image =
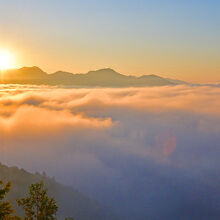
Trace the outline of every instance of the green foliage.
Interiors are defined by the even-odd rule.
[[[17,216],[7,216],[3,219],[6,220],[21,220],[23,219]]]
[[[29,188],[29,192],[28,197],[17,200],[18,205],[23,207],[25,211],[25,219],[30,220],[50,220],[55,219],[56,213],[58,209],[58,207],[54,198],[50,198],[47,194],[47,190],[45,189],[44,184],[43,182],[38,182],[40,183],[31,184]]]
[[[106,211],[100,204],[95,201],[90,199],[76,190],[71,187],[68,187],[58,183],[52,178],[48,177],[44,177],[42,174],[38,173],[33,174],[28,172],[23,169],[20,169],[16,167],[8,167],[0,163],[0,180],[10,180],[10,182],[14,184],[9,194],[7,194],[7,199],[12,205],[16,212],[18,216],[24,216],[23,207],[18,207],[16,199],[23,198],[27,196],[27,190],[31,184],[43,181],[48,190],[48,195],[53,196],[59,204],[59,213],[57,213],[57,217],[59,220],[63,220],[67,217],[73,217],[80,220],[86,220],[90,219],[101,220],[118,219],[118,217]]]
[[[2,181],[0,181],[0,188],[1,186],[0,191],[0,219],[4,219],[7,215],[8,216],[13,213],[13,210],[11,205],[10,202],[6,201],[2,201],[5,197],[8,192],[9,194],[10,188],[11,190],[11,186],[10,182],[9,182],[4,185]]]

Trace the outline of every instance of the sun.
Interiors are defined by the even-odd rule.
[[[10,51],[6,50],[0,50],[0,70],[2,70],[3,71],[14,67],[14,59],[13,55]]]

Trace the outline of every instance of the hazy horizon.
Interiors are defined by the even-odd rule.
[[[12,2],[3,0],[0,9],[0,26],[1,30],[0,43],[0,48],[10,50],[16,56],[14,67],[31,66],[39,66],[47,72],[54,72],[59,69],[70,72],[86,72],[92,70],[110,67],[124,74],[135,75],[142,75],[155,74],[163,77],[176,78],[192,82],[213,82],[220,81],[220,61],[219,53],[220,47],[219,40],[220,36],[219,27],[220,16],[219,12],[220,2],[216,0],[206,1],[190,1],[178,2],[171,0],[165,1],[140,0],[135,2],[122,0],[117,1],[85,0],[81,1],[73,0],[56,1],[44,0],[34,1],[16,0]]]
[[[212,85],[219,84],[220,82],[220,81],[209,81],[209,80],[202,82],[196,82],[186,81],[180,78],[175,78],[168,77],[168,74],[160,74],[141,74],[142,73],[136,74],[122,73],[118,71],[117,70],[110,67],[105,67],[98,69],[93,69],[89,70],[86,72],[73,72],[67,71],[60,69],[57,70],[53,72],[46,72],[45,70],[38,66],[24,66],[20,67],[9,68],[6,70],[2,70],[1,73],[4,74],[6,73],[7,75],[7,71],[15,70],[19,70],[25,68],[30,69],[34,68],[38,68],[44,72],[49,75],[59,72],[75,74],[80,74],[84,75],[90,72],[94,72],[104,70],[112,70],[117,73],[121,74],[125,76],[131,76],[138,77],[145,76],[149,76],[153,75],[161,77],[165,79],[168,79],[179,80],[183,82],[194,84],[202,84],[200,85],[207,84],[214,84]]]

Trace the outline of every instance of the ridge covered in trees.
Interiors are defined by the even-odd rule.
[[[44,202],[49,200],[50,204],[53,204],[53,209],[57,211],[56,217],[59,219],[64,219],[68,217],[67,219],[72,219],[72,217],[77,220],[103,220],[118,219],[114,215],[95,201],[87,197],[71,187],[65,186],[59,183],[53,178],[48,177],[45,173],[41,174],[37,173],[33,174],[28,172],[23,169],[20,169],[16,167],[8,167],[0,163],[0,180],[2,181],[0,187],[0,214],[1,212],[1,204],[3,204],[3,207],[8,207],[8,211],[9,213],[5,215],[5,218],[1,218],[1,213],[0,215],[0,219],[20,219],[17,216],[25,217],[25,208],[35,207],[33,200],[31,201],[32,196],[37,189],[43,193]],[[53,216],[47,219],[55,219]],[[29,196],[27,193],[29,188]],[[30,217],[25,219],[31,219]]]

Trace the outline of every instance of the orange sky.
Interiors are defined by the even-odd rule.
[[[96,0],[92,3],[86,0],[87,5],[80,2],[74,3],[70,1],[46,1],[29,2],[22,0],[15,0],[13,4],[5,2],[0,9],[0,48],[11,50],[15,57],[15,67],[32,66],[38,66],[49,73],[61,70],[77,73],[83,73],[93,70],[109,67],[123,74],[130,75],[156,74],[165,77],[175,78],[192,82],[220,82],[220,37],[219,26],[220,16],[217,9],[219,5],[218,1],[197,3],[190,1],[178,4],[172,1],[167,4],[161,3],[160,8],[152,1],[142,2],[127,1],[125,5],[122,0],[118,1],[114,0],[108,3]]]

